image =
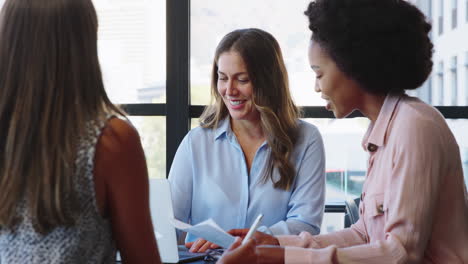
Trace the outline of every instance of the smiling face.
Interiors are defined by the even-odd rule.
[[[328,54],[320,45],[320,44],[312,40],[309,46],[309,62],[316,75],[315,92],[322,92],[322,97],[326,102],[326,109],[333,112],[336,118],[342,118],[347,116],[360,107],[364,92],[357,82],[346,76],[337,66]]]
[[[244,61],[238,52],[234,51],[223,52],[220,56],[217,63],[218,71],[217,89],[233,120],[240,120],[257,121],[259,118],[259,113],[255,108],[253,102],[253,85],[249,77]]]

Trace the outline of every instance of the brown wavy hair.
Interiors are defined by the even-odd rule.
[[[226,35],[217,46],[213,63],[211,79],[211,92],[214,103],[205,109],[200,119],[201,126],[205,128],[217,128],[219,122],[230,115],[217,89],[218,71],[218,59],[222,53],[232,51],[238,52],[245,62],[248,74],[253,86],[253,102],[254,106],[260,114],[261,126],[266,136],[267,142],[271,152],[263,178],[265,184],[270,178],[276,188],[289,190],[295,178],[296,172],[289,159],[297,140],[298,130],[298,118],[301,112],[295,105],[290,94],[288,76],[279,45],[275,38],[267,32],[254,28],[236,30]],[[275,181],[272,174],[275,168],[279,171],[280,179]]]
[[[91,0],[6,0],[0,14],[0,201],[0,228],[12,228],[20,220],[16,212],[17,205],[25,201],[33,221],[34,229],[41,233],[45,233],[58,226],[69,226],[75,223],[75,218],[81,209],[76,202],[76,195],[73,187],[78,139],[84,134],[88,120],[95,120],[109,111],[123,115],[122,111],[111,103],[105,92],[97,52],[97,16]]]

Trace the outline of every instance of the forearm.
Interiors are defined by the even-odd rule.
[[[285,251],[283,247],[273,246],[257,246],[256,248],[257,260],[257,264],[283,264],[285,259]]]
[[[269,227],[265,227],[265,232],[266,233],[277,236],[280,235],[297,235],[302,232],[305,231],[315,235],[319,233],[320,232],[320,228],[319,226],[294,219],[288,219],[285,221],[281,221]],[[258,230],[263,232],[264,232],[263,230]]]
[[[334,245],[339,248],[343,247],[347,247],[366,243],[365,236],[358,227],[362,224],[358,222],[358,223],[350,228],[345,229],[340,231],[327,234],[323,235],[318,235],[314,236],[307,232],[303,232],[298,236],[278,236],[277,238],[281,246],[290,246],[306,248],[324,248],[329,246]]]
[[[302,248],[294,247],[285,247],[284,259],[286,264],[299,264],[316,263],[320,264],[345,263],[360,263],[364,264],[379,263],[386,264],[407,263],[408,259],[407,253],[405,249],[397,238],[391,235],[389,235],[387,239],[383,241],[377,241],[375,243],[343,248],[338,248],[334,245],[319,249]]]

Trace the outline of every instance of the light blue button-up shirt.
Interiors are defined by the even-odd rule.
[[[219,123],[218,129],[210,129],[198,127],[191,130],[185,137],[178,149],[172,164],[169,176],[175,218],[192,224],[196,224],[211,218],[226,230],[237,228],[249,228],[259,213],[263,214],[262,224],[264,225],[260,230],[268,232],[274,235],[287,234],[297,234],[304,230],[314,234],[319,234],[324,209],[325,187],[325,156],[322,138],[317,128],[309,123],[299,120],[299,137],[290,159],[296,170],[296,177],[291,189],[287,191],[274,188],[271,180],[265,183],[261,182],[271,149],[265,141],[256,152],[249,174],[243,151],[230,127],[229,117]],[[188,234],[186,241],[193,241],[197,238]],[[275,179],[279,179],[279,174],[276,168],[274,174]]]

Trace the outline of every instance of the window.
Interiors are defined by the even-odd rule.
[[[430,104],[433,102],[432,95],[432,79],[430,78],[428,78],[426,82],[418,89],[414,92],[413,90],[412,94],[413,96],[417,96],[418,97],[422,100],[429,104]],[[409,91],[408,94],[410,94]]]
[[[297,105],[325,105],[318,94],[314,92],[313,85],[315,77],[310,68],[307,58],[307,49],[311,33],[307,28],[307,19],[303,14],[310,0],[297,0],[293,1],[275,0],[246,0],[230,1],[207,0],[203,1],[191,1],[191,56],[190,60],[191,90],[191,104],[196,105],[209,104],[210,94],[210,75],[215,49],[218,43],[224,35],[236,29],[255,27],[265,30],[272,34],[279,42],[288,71],[292,95]],[[268,5],[268,12],[264,9]]]
[[[452,100],[451,101],[451,105],[457,106],[458,95],[458,91],[457,74],[457,56],[453,57],[452,56],[450,68],[451,76],[451,96]]]
[[[166,103],[166,61],[165,38],[166,30],[165,25],[166,21],[165,0],[136,0],[132,1],[118,0],[93,0],[99,21],[98,36],[98,49],[105,87],[110,98],[113,103],[137,104],[146,103]],[[147,160],[150,178],[166,177],[166,118],[162,116],[131,116],[130,119],[139,132]],[[129,112],[134,115],[139,114],[134,111]]]
[[[366,118],[340,119],[316,119],[308,118],[304,120],[315,125],[319,130],[323,138],[326,158],[326,202],[331,203],[338,202],[359,197],[361,193],[366,173],[368,153],[362,150],[361,143],[370,121]]]
[[[343,213],[327,213],[329,214],[324,214],[320,231],[320,234],[325,234],[330,233],[341,230],[346,226],[344,226],[345,218],[345,214]]]
[[[465,53],[465,77],[464,81],[465,91],[465,105],[468,105],[468,51],[466,52]]]
[[[149,176],[151,178],[166,178],[166,118],[161,116],[130,116],[130,120],[137,130],[138,130],[143,147],[145,153]]]
[[[98,15],[99,23],[98,45],[100,61],[102,68],[106,90],[114,103],[160,103],[165,102],[165,82],[166,78],[165,69],[165,12],[165,6],[163,0],[155,1],[144,0],[132,1],[93,1]]]
[[[437,105],[444,105],[444,75],[443,62],[439,62],[438,66],[437,79],[438,98]]]
[[[452,5],[451,9],[452,17],[452,29],[453,29],[457,27],[457,11],[458,1],[456,0],[452,0]]]

